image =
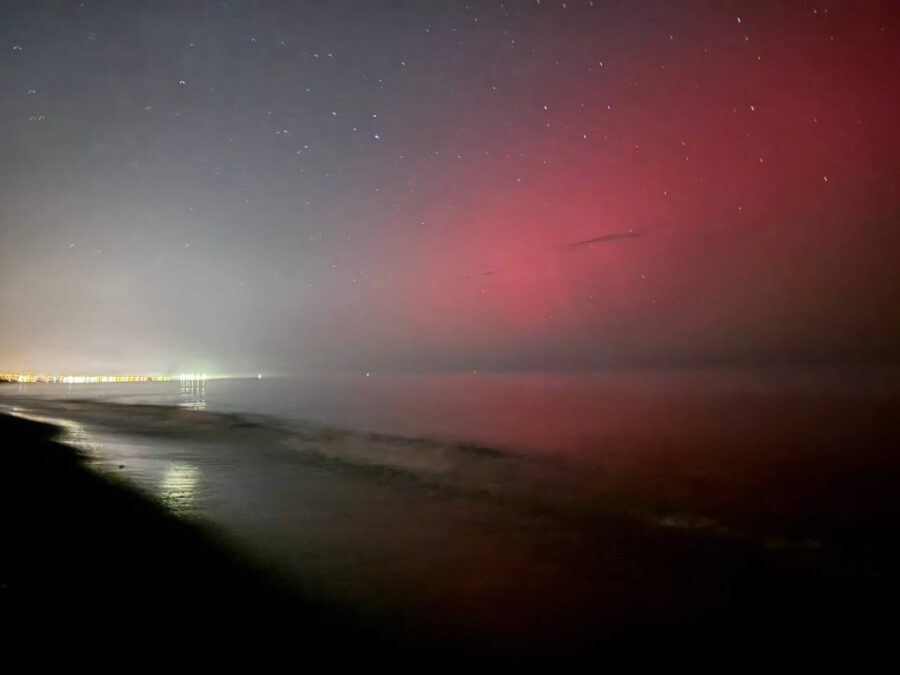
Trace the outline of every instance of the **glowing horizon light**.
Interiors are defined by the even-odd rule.
[[[69,384],[118,383],[153,382],[164,382],[169,381],[173,378],[168,375],[53,375],[22,373],[0,373],[0,381],[22,383]]]

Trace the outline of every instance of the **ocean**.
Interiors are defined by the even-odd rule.
[[[740,607],[746,621],[755,621],[777,599],[773,630],[804,618],[822,585],[853,584],[857,552],[872,566],[873,551],[859,549],[859,532],[894,518],[893,487],[897,484],[898,380],[892,371],[757,370],[620,371],[582,375],[322,376],[124,384],[16,384],[0,387],[0,411],[56,423],[64,429],[61,439],[82,451],[92,469],[132,485],[182,517],[209,526],[249,560],[268,567],[302,590],[367,615],[385,616],[424,632],[510,646],[543,642],[588,650],[593,635],[662,622],[692,627],[719,606]],[[734,579],[742,574],[762,575],[773,597]],[[785,569],[793,570],[789,590],[767,582],[782,578]]]

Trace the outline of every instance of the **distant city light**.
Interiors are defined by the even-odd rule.
[[[124,383],[151,382],[165,382],[174,379],[169,375],[51,375],[23,373],[0,373],[0,382],[33,383],[68,384]],[[196,375],[196,379],[206,379],[206,375]]]
[[[189,383],[206,382],[207,380],[235,378],[250,378],[263,379],[263,373],[238,375],[226,375],[222,374],[210,375],[206,373],[181,373],[176,375],[164,374],[116,375],[56,375],[25,373],[0,373],[0,382],[19,383],[76,384],[117,383],[139,383],[179,381],[183,383]]]

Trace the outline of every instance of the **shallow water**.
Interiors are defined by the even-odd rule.
[[[64,440],[82,449],[95,469],[132,483],[180,515],[213,525],[254,557],[277,566],[304,588],[366,612],[390,613],[439,634],[489,635],[501,641],[572,639],[599,626],[623,626],[694,604],[698,613],[710,599],[741,592],[728,586],[733,567],[756,555],[797,558],[818,568],[846,550],[847,530],[887,517],[884,508],[896,478],[896,379],[888,373],[683,372],[662,374],[622,373],[588,376],[462,376],[442,378],[309,378],[99,385],[13,385],[0,389],[0,410],[63,424]]]

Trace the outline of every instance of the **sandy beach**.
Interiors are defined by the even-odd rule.
[[[0,414],[3,449],[0,459],[0,507],[4,522],[3,552],[0,556],[0,620],[10,653],[27,652],[41,645],[92,642],[99,637],[120,649],[174,635],[191,635],[191,643],[179,648],[197,657],[211,647],[204,635],[214,635],[217,643],[231,638],[235,655],[262,649],[273,655],[283,650],[286,636],[309,653],[309,657],[352,662],[354,654],[338,650],[338,644],[350,639],[372,654],[388,652],[375,644],[374,631],[363,633],[354,618],[312,598],[302,597],[274,573],[231,546],[214,531],[177,519],[161,505],[142,496],[122,482],[100,476],[86,468],[77,450],[54,442],[59,430],[47,425]]]

